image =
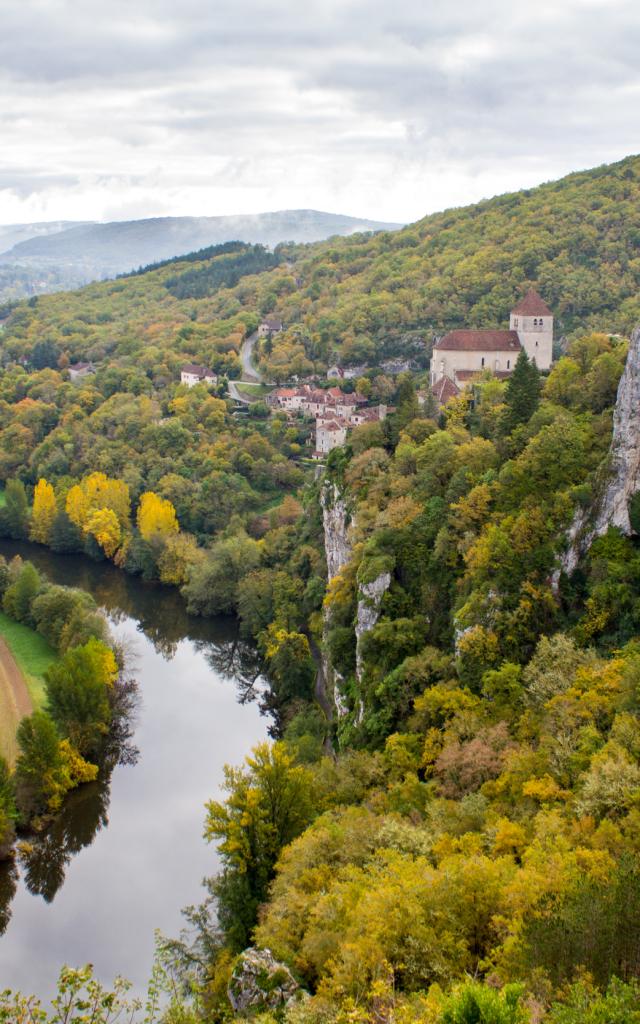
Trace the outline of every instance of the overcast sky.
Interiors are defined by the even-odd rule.
[[[438,209],[533,184],[640,151],[640,2],[634,0],[260,0],[2,0],[0,7],[0,223],[60,219],[123,219],[171,214],[211,215],[306,207],[404,222]]]

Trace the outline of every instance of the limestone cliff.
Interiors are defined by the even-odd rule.
[[[361,681],[362,669],[362,656],[361,643],[362,637],[374,627],[378,620],[383,597],[390,585],[392,574],[388,571],[382,571],[372,581],[359,584],[357,612],[355,631],[356,635],[356,674],[359,683]]]
[[[624,371],[619,384],[614,415],[612,442],[605,471],[605,477],[600,496],[590,512],[578,511],[567,535],[568,546],[561,558],[559,570],[571,574],[577,566],[580,559],[595,538],[605,533],[610,526],[617,527],[628,535],[633,532],[629,516],[629,503],[634,494],[640,490],[640,327],[633,332]]]
[[[352,551],[349,535],[350,519],[346,501],[335,484],[325,480],[321,496],[321,501],[323,512],[324,542],[328,574],[328,580],[332,579],[350,559]]]
[[[337,575],[351,557],[352,547],[349,534],[351,523],[351,519],[346,500],[335,483],[325,479],[321,494],[321,502],[323,513],[324,541],[328,581]],[[347,714],[348,708],[343,700],[340,688],[342,677],[331,665],[327,656],[325,641],[322,653],[322,679],[326,699],[333,699],[333,705],[339,718]]]

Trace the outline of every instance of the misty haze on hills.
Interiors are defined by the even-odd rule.
[[[90,281],[114,276],[160,260],[168,259],[212,245],[234,240],[262,244],[272,248],[282,242],[310,243],[336,235],[347,235],[363,231],[394,230],[400,225],[310,210],[292,210],[247,215],[212,217],[167,217],[105,223],[56,222],[44,224],[0,226],[0,301],[51,291],[76,287]]]

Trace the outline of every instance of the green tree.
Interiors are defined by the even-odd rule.
[[[302,832],[313,816],[313,798],[312,777],[308,769],[296,764],[284,745],[263,743],[257,746],[239,770],[226,765],[224,789],[228,792],[224,802],[211,801],[207,806],[205,837],[217,842],[224,869],[216,885],[219,921],[230,946],[238,951],[249,943],[251,932],[256,922],[258,907],[265,900],[280,851]]]
[[[83,539],[81,530],[76,524],[72,522],[66,512],[63,510],[58,512],[53,521],[49,538],[49,544],[52,549],[59,553],[71,553],[81,551],[83,547]]]
[[[15,836],[15,830],[14,826],[16,817],[15,795],[13,783],[8,765],[5,759],[0,755],[0,861],[7,857],[11,849]]]
[[[499,991],[474,981],[469,981],[458,988],[446,999],[437,1019],[437,1024],[526,1024],[531,1019],[522,1002],[523,988],[517,985],[510,985]]]
[[[42,586],[41,579],[33,563],[25,562],[21,567],[15,580],[5,591],[3,599],[3,608],[6,614],[18,621],[30,625],[34,624],[32,605]]]
[[[91,639],[83,646],[68,650],[60,662],[52,664],[45,674],[45,689],[49,713],[63,735],[68,737],[81,755],[97,753],[108,731],[111,719],[110,688],[117,674],[117,667],[113,652],[98,640]]]
[[[30,821],[33,816],[46,810],[49,801],[57,795],[60,789],[63,770],[63,762],[60,747],[60,737],[54,721],[41,710],[22,720],[17,731],[17,739],[20,751],[15,767],[16,789],[16,803],[23,819]]]
[[[5,506],[2,512],[2,518],[8,535],[14,539],[24,539],[28,536],[29,518],[29,504],[24,484],[20,480],[12,479],[7,482],[5,490]]]
[[[503,415],[502,426],[505,433],[510,434],[517,426],[528,422],[538,406],[540,395],[540,381],[539,374],[535,361],[530,361],[524,348],[518,356],[513,373],[509,379],[505,393],[505,402],[506,408]]]

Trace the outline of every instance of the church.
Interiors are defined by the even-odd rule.
[[[511,311],[509,330],[480,330],[464,329],[450,331],[434,345],[431,363],[431,386],[436,386],[445,376],[457,386],[461,386],[483,371],[491,370],[494,375],[501,378],[508,377],[513,370],[519,353],[524,349],[540,370],[549,370],[552,360],[553,328],[553,314],[539,294],[531,288]]]

